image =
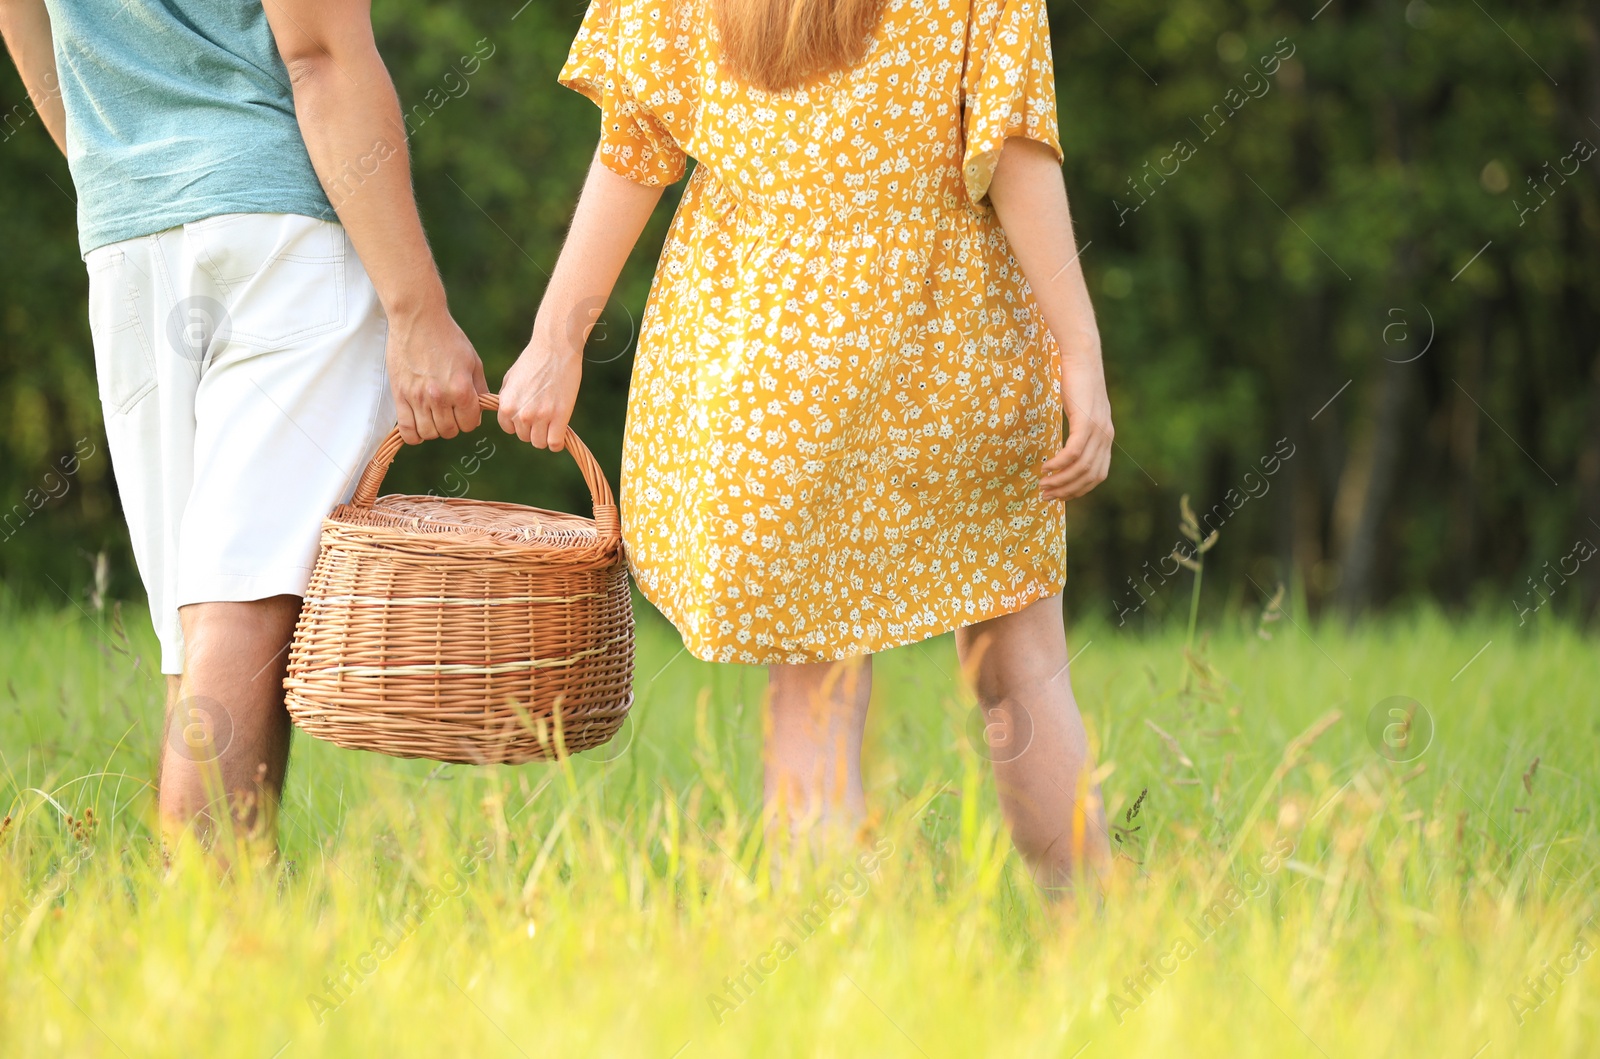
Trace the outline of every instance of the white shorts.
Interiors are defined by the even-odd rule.
[[[368,276],[341,226],[297,215],[235,213],[94,249],[88,255],[90,325],[113,470],[161,648],[163,673],[181,673],[184,661],[178,608],[193,603],[303,595],[317,551],[321,522],[333,506],[348,499],[364,465],[396,420],[385,368],[386,321]]]

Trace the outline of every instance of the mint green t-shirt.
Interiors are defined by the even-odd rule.
[[[100,246],[227,213],[291,213],[332,220],[334,214],[312,167],[296,120],[289,78],[259,0],[47,0],[65,112],[68,162],[77,191],[80,244],[84,254]]]

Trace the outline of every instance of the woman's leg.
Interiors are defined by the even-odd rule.
[[[1028,863],[1038,884],[1051,890],[1070,889],[1080,871],[1088,879],[1102,874],[1111,859],[1099,789],[1088,782],[1094,765],[1089,759],[1086,733],[1070,686],[1067,649],[1060,596],[1051,596],[1019,611],[958,630],[957,643],[963,667],[974,684],[987,732],[1005,733],[1007,740],[993,742],[991,752],[1002,809],[1011,830],[1013,841]]]
[[[793,839],[803,834],[825,840],[852,834],[865,815],[860,756],[871,686],[870,655],[842,662],[770,665],[767,698],[764,801],[770,824],[786,823]]]

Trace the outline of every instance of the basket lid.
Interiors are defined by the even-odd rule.
[[[341,523],[398,529],[418,533],[430,533],[517,545],[562,548],[586,548],[601,542],[601,533],[594,519],[509,503],[428,495],[389,494],[378,498],[370,507],[344,506],[333,517]]]
[[[508,503],[461,498],[394,494],[378,497],[378,489],[402,442],[398,430],[392,430],[373,456],[357,483],[350,502],[335,508],[324,525],[324,540],[329,534],[361,537],[384,536],[388,545],[403,545],[402,537],[424,535],[445,546],[459,545],[463,555],[485,545],[547,552],[554,550],[588,552],[594,560],[621,561],[620,517],[609,484],[590,451],[569,427],[565,432],[564,447],[577,464],[591,493],[594,519]],[[478,400],[484,411],[498,409],[498,397],[480,393]]]

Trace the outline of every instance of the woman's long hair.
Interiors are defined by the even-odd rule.
[[[862,58],[879,18],[881,0],[712,0],[724,59],[738,76],[763,89],[777,91],[789,88],[812,76],[850,66]]]

